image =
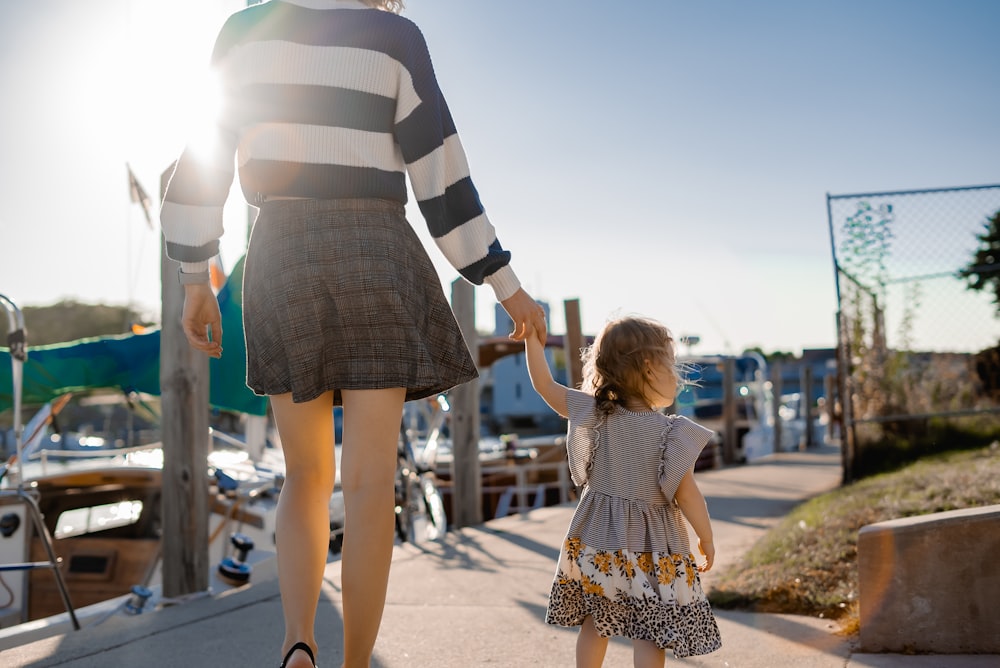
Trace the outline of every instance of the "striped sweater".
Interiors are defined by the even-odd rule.
[[[268,197],[343,198],[382,198],[406,203],[406,174],[429,230],[447,260],[471,283],[491,285],[499,301],[508,298],[521,287],[479,199],[452,117],[438,86],[424,38],[415,24],[396,14],[368,8],[357,0],[275,0],[234,13],[219,32],[211,63],[223,85],[224,101],[210,150],[188,146],[179,159],[168,186],[160,214],[168,257],[180,262],[185,272],[200,271],[218,251],[223,209],[234,175],[234,156],[245,198],[253,205]]]

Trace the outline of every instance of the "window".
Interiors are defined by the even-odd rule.
[[[53,538],[58,539],[99,532],[104,530],[131,525],[137,522],[141,514],[143,506],[142,501],[132,500],[75,509],[63,512],[58,519]]]

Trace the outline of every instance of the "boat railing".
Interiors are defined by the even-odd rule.
[[[94,459],[112,459],[142,452],[149,452],[162,447],[157,443],[143,445],[124,448],[85,450],[40,449],[33,452],[26,457],[26,461],[36,461],[41,464],[40,475],[44,476],[49,473],[48,467],[51,460],[60,460],[75,459],[79,460]],[[26,477],[26,481],[31,479]]]
[[[11,462],[16,466],[18,482],[15,489],[0,490],[0,496],[12,497],[24,505],[26,516],[32,521],[45,549],[47,559],[43,561],[11,563],[2,565],[2,570],[19,571],[30,571],[36,569],[46,569],[53,573],[59,594],[74,629],[79,631],[80,627],[61,569],[61,560],[56,556],[51,535],[45,523],[35,495],[25,488],[21,470],[23,451],[23,427],[21,420],[23,381],[23,364],[27,357],[27,343],[23,315],[14,302],[0,293],[0,305],[8,314],[8,342],[12,367],[13,423],[15,439],[15,455],[5,464],[0,472],[0,480],[8,473]],[[27,526],[21,530],[27,535]]]

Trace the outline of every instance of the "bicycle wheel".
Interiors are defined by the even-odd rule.
[[[401,457],[397,471],[395,487],[395,525],[398,538],[403,542],[413,542],[414,534],[414,529],[413,525],[415,516],[419,511],[415,506],[415,500],[419,498],[418,482],[415,474],[406,464]]]
[[[433,474],[425,473],[420,476],[420,487],[427,523],[424,532],[425,539],[431,541],[443,538],[447,530],[447,518],[444,505],[443,498],[433,479]]]

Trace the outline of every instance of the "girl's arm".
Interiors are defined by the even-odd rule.
[[[553,378],[544,354],[544,348],[540,336],[537,329],[525,338],[526,357],[528,369],[532,385],[536,391],[554,411],[563,417],[568,417],[567,398],[567,387],[556,382]]]
[[[714,562],[715,552],[713,533],[705,499],[695,481],[692,467],[683,477],[675,494],[675,498],[685,517],[691,525],[699,539],[699,552],[707,559],[704,566],[699,567],[699,571],[706,572],[711,569]]]

